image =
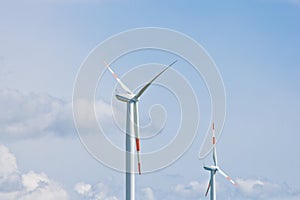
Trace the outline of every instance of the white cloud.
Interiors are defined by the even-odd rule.
[[[16,157],[11,153],[10,153],[8,148],[2,145],[0,145],[0,177],[5,177],[17,171],[17,164]]]
[[[48,200],[66,200],[68,199],[68,195],[66,191],[59,185],[55,182],[49,179],[44,173],[38,174],[33,172],[29,172],[29,173],[22,175],[23,184],[26,192],[21,192],[21,196],[18,200],[41,200],[39,199]]]
[[[205,183],[201,183],[197,181],[191,181],[191,182],[185,185],[186,184],[179,184],[175,186],[174,191],[174,192],[182,197],[187,198],[193,198],[198,197],[204,193],[207,186]]]
[[[291,189],[287,184],[281,183],[283,184],[276,183],[262,179],[236,179],[237,187],[233,186],[225,180],[224,183],[217,180],[217,196],[221,199],[234,199],[257,200],[293,200],[300,199],[300,193]],[[178,184],[172,189],[174,194],[170,195],[172,199],[198,199],[203,196],[207,188],[207,183],[205,182],[192,181],[187,184]]]
[[[90,184],[82,183],[84,182],[81,182],[77,183],[74,187],[74,189],[78,194],[88,196],[91,191],[92,186]]]
[[[11,153],[10,153],[8,148],[2,145],[0,145],[0,191],[4,191],[7,192],[15,190],[20,188],[21,186],[20,181],[21,183],[21,177],[18,172],[17,165],[16,157]]]
[[[93,186],[89,184],[81,182],[78,182],[74,187],[75,192],[80,196],[80,199],[99,200],[118,200],[118,198],[114,195],[112,194],[113,192],[108,186],[102,183],[99,183]]]
[[[142,195],[141,199],[146,200],[154,200],[156,199],[154,195],[154,193],[152,189],[153,188],[148,187],[146,188],[144,188],[140,191],[142,191]]]
[[[74,102],[74,115],[76,119],[76,123],[81,127],[85,129],[89,129],[93,130],[97,129],[98,125],[95,119],[98,121],[101,126],[106,125],[109,123],[109,119],[111,119],[112,115],[113,115],[111,107],[109,104],[101,100],[94,102],[84,99],[79,99]]]
[[[7,140],[8,139],[19,139],[33,137],[40,137],[52,135],[59,136],[76,135],[73,121],[72,104],[71,102],[65,102],[61,100],[45,94],[35,94],[33,93],[25,94],[17,90],[9,89],[0,89],[0,114],[0,131],[1,133],[0,138]],[[110,105],[101,100],[95,102],[94,108],[100,122],[104,125],[110,123],[106,120],[112,118],[112,113]],[[89,127],[91,122],[91,118],[96,114],[94,113],[86,113],[86,107],[91,105],[84,101],[80,102],[79,110],[80,122]]]
[[[7,89],[0,89],[0,111],[2,114],[0,117],[0,129],[2,138],[25,138],[31,136],[40,136],[52,132],[53,127],[57,121],[58,116],[66,109],[67,104],[60,100],[44,94],[23,94],[17,90]]]
[[[22,175],[22,181],[24,186],[27,192],[28,190],[29,192],[34,190],[41,184],[48,184],[49,182],[48,178],[44,173],[38,174],[37,174],[32,171],[29,172],[29,173]]]
[[[236,180],[237,184],[238,193],[244,197],[251,199],[292,199],[296,197],[300,197],[300,194],[296,192],[292,191],[292,189],[286,184],[273,183],[273,182],[265,180],[257,179],[238,179]]]
[[[52,180],[49,179],[46,174],[42,173],[36,173],[31,171],[22,175],[18,170],[17,165],[16,158],[13,154],[9,152],[8,148],[0,144],[0,181],[0,200],[41,200],[39,199],[47,200],[65,200],[69,199],[66,191],[58,184]]]

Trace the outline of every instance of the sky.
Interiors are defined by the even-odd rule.
[[[68,199],[81,200],[91,199],[104,200],[117,200],[124,199],[124,175],[101,164],[88,153],[80,141],[74,125],[72,111],[72,96],[75,79],[82,63],[92,50],[101,42],[111,36],[130,29],[146,27],[158,27],[171,29],[187,35],[202,45],[217,65],[225,86],[227,111],[224,129],[217,145],[219,165],[238,183],[238,187],[234,187],[221,176],[217,174],[217,197],[224,199],[242,199],[249,200],[272,199],[294,200],[300,198],[300,187],[298,171],[300,167],[300,150],[297,144],[300,139],[297,127],[300,121],[300,57],[300,0],[196,1],[185,2],[181,1],[89,0],[33,0],[25,1],[14,0],[0,2],[0,159],[0,200]],[[209,199],[204,196],[209,178],[208,172],[203,169],[203,164],[212,164],[211,155],[201,160],[197,156],[211,117],[209,96],[202,78],[194,76],[194,71],[181,67],[187,64],[180,59],[173,69],[183,74],[195,90],[202,116],[197,136],[193,143],[183,156],[170,166],[155,172],[136,177],[136,199],[150,200],[159,199]],[[170,130],[179,118],[179,111],[170,107],[176,104],[159,97],[164,94],[164,89],[154,85],[152,91],[145,94],[145,101],[140,106],[141,124],[147,124],[147,114],[152,105],[157,103],[165,105],[167,116],[165,139],[173,139]],[[124,68],[112,67],[121,76],[136,66],[147,62],[167,64],[172,56],[163,52],[145,51],[119,60]],[[109,73],[105,73],[97,94],[99,117],[104,116],[112,118],[108,103],[116,83]],[[106,127],[116,133],[107,136],[120,145],[124,144],[115,125],[108,121]],[[145,150],[150,151],[163,145],[155,137],[144,142]]]

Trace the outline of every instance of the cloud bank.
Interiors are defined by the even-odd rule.
[[[207,186],[207,184],[205,183],[201,183],[197,181],[192,181],[187,184],[179,184],[175,186],[174,190],[173,190],[175,194],[179,194],[178,195],[187,199],[194,198],[199,198],[200,194],[202,196],[203,191],[205,191]]]
[[[142,188],[141,191],[142,195],[141,193],[141,198],[139,199],[146,200],[156,200],[153,189],[149,187],[145,187],[147,188]]]
[[[51,96],[47,94],[40,94],[32,93],[26,94],[14,89],[0,89],[0,113],[2,113],[0,117],[0,133],[1,131],[0,139],[5,140],[10,140],[34,138],[38,137],[53,136],[63,137],[72,135],[75,136],[76,132],[73,121],[72,104],[71,102],[67,102]],[[112,114],[110,105],[101,100],[95,102],[95,111],[102,124],[107,124],[106,119],[111,118]],[[89,124],[89,120],[90,116],[85,116],[85,107],[87,102],[81,102],[80,106],[82,119],[81,122],[86,123],[87,127]]]
[[[63,135],[67,134],[73,130],[71,110],[71,105],[51,96],[44,94],[36,94],[32,93],[28,94],[23,94],[17,90],[9,89],[0,89],[0,111],[2,114],[0,117],[0,123],[1,139],[16,139],[43,136],[49,134],[54,134]]]
[[[0,145],[0,200],[41,200],[39,199],[47,200],[68,200],[69,198],[67,193],[59,184],[48,178],[46,174],[42,173],[36,173],[32,171],[23,174],[18,171],[16,157],[9,151],[7,147]]]
[[[116,196],[112,194],[112,192],[109,187],[102,183],[99,183],[93,186],[89,184],[82,182],[80,182],[76,184],[74,188],[75,191],[79,196],[81,200],[119,200]]]
[[[288,185],[283,183],[281,184],[266,180],[262,179],[236,179],[237,187],[232,186],[232,185],[217,181],[217,196],[222,199],[234,199],[257,200],[280,200],[278,199],[287,200],[293,200],[300,199],[300,193],[292,190]],[[204,195],[207,188],[207,183],[205,182],[192,181],[186,184],[178,184],[173,188],[173,193],[180,197],[177,199],[198,199],[205,196]]]
[[[66,200],[70,199],[87,200],[117,200],[122,199],[123,191],[122,187],[115,182],[109,186],[107,183],[98,183],[93,185],[88,183],[80,182],[75,184],[72,198],[70,198],[71,191],[66,191],[61,185],[50,178],[44,172],[37,173],[32,170],[26,173],[23,173],[19,171],[16,158],[5,145],[0,145],[0,200],[36,200],[40,199],[47,200]],[[291,189],[286,183],[277,183],[263,179],[256,179],[236,179],[237,187],[232,186],[230,183],[217,181],[217,194],[219,198],[226,199],[264,200],[293,200],[300,199],[300,193]],[[203,197],[207,186],[207,182],[191,181],[187,183],[175,185],[170,191],[161,193],[155,189],[149,187],[141,188],[137,187],[138,195],[138,199],[148,200],[163,199],[198,199]]]
[[[94,185],[89,184],[82,182],[76,183],[74,187],[74,192],[70,191],[67,191],[58,183],[49,178],[44,172],[38,173],[31,171],[25,173],[21,173],[18,169],[17,160],[14,154],[12,154],[6,146],[0,144],[0,200],[70,200],[68,199],[77,200],[120,200],[115,194],[122,192],[118,187],[116,190],[103,183],[98,183]],[[154,200],[149,198],[145,200]]]
[[[285,199],[289,200],[300,199],[300,193],[292,190],[287,184],[283,183],[275,183],[267,180],[259,179],[237,179],[236,181],[238,185],[237,188],[239,197],[240,196],[241,196],[246,199],[256,200],[271,199],[269,200],[280,199]]]

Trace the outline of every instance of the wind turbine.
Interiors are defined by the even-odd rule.
[[[135,93],[128,88],[120,79],[110,67],[109,65],[105,63],[106,66],[113,76],[124,90],[126,92],[123,94],[116,94],[116,98],[121,101],[127,103],[127,107],[126,130],[126,187],[126,200],[135,200],[135,190],[134,167],[134,157],[132,156],[134,153],[134,136],[135,138],[135,143],[137,155],[138,165],[138,171],[141,175],[141,166],[140,149],[139,126],[139,121],[138,102],[141,96],[152,83],[163,73],[170,67],[178,61],[176,60],[166,67],[151,80],[135,94]]]
[[[210,189],[210,200],[216,200],[216,191],[215,176],[216,172],[218,172],[222,175],[229,181],[234,185],[236,186],[236,184],[223,170],[222,171],[218,165],[217,159],[216,146],[215,128],[213,122],[212,127],[212,136],[213,154],[213,159],[214,165],[210,166],[204,166],[204,169],[210,171],[210,179],[205,195],[206,197]]]

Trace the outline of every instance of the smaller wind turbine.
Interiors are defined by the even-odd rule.
[[[152,79],[136,93],[130,90],[120,79],[110,67],[109,65],[105,63],[106,66],[113,76],[121,86],[125,92],[124,94],[116,94],[116,98],[120,101],[127,103],[127,108],[126,131],[126,151],[129,153],[126,153],[126,200],[135,200],[135,192],[134,167],[133,165],[134,161],[134,157],[132,156],[134,153],[133,148],[134,150],[134,142],[133,137],[135,137],[135,143],[137,155],[138,169],[139,174],[141,174],[141,166],[140,149],[139,126],[139,120],[138,103],[142,94],[146,91],[149,86],[163,73],[174,64],[178,61],[176,60],[166,67]]]
[[[216,143],[215,131],[214,122],[212,125],[212,136],[213,154],[213,159],[214,165],[210,166],[204,166],[204,169],[210,171],[211,174],[209,183],[205,194],[206,197],[210,189],[210,200],[216,200],[216,191],[215,176],[216,172],[218,172],[222,175],[229,181],[234,185],[236,186],[236,184],[224,171],[220,169],[217,162]]]

